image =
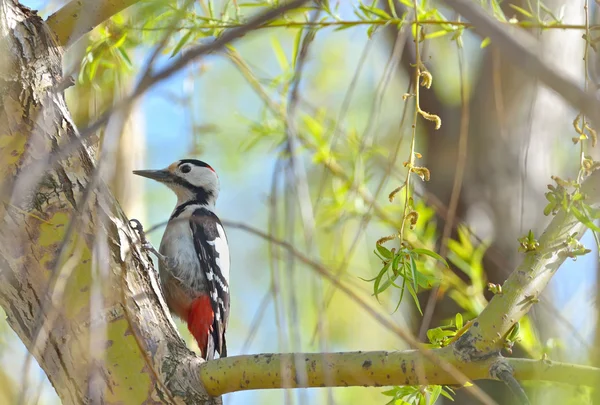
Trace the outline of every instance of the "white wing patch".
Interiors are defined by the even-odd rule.
[[[216,225],[218,233],[218,237],[213,241],[207,241],[210,245],[214,246],[219,256],[216,260],[217,265],[221,271],[221,273],[226,281],[229,282],[229,278],[230,260],[229,252],[227,240],[225,232],[221,224],[217,223]]]

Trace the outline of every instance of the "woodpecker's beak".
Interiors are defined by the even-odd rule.
[[[173,179],[173,174],[167,170],[134,170],[133,173],[140,176],[155,180],[159,182],[167,182]]]

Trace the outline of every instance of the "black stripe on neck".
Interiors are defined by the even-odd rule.
[[[195,200],[201,205],[208,205],[209,200],[213,198],[213,192],[208,192],[205,188],[192,185],[192,184],[185,180],[179,177],[174,178],[174,183],[175,183],[191,191],[195,194]]]
[[[178,216],[182,214],[185,209],[189,206],[194,205],[207,205],[207,201],[197,200],[199,199],[194,199],[186,202],[176,207],[175,211],[173,213],[170,218],[170,220],[177,218]]]

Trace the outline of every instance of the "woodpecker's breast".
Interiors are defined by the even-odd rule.
[[[159,266],[162,281],[165,288],[169,288],[171,282],[170,277],[175,278],[184,289],[188,290],[189,296],[193,296],[208,290],[206,277],[203,271],[195,248],[192,231],[189,223],[189,219],[193,212],[198,207],[190,206],[184,209],[176,218],[172,218],[167,226],[159,249],[160,253],[166,256],[172,260],[174,265],[172,269],[165,269],[163,265]]]

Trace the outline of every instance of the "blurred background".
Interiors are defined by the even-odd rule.
[[[575,112],[557,95],[517,69],[491,45],[464,26],[425,25],[420,58],[433,77],[431,89],[420,88],[420,108],[441,118],[440,130],[421,118],[416,129],[416,150],[424,156],[417,163],[432,172],[428,183],[414,177],[414,207],[420,221],[405,239],[447,256],[452,271],[441,270],[434,262],[419,263],[422,274],[435,281],[433,291],[419,291],[417,304],[407,292],[396,312],[401,289],[391,287],[374,298],[372,278],[381,270],[381,261],[374,253],[376,240],[397,231],[403,208],[403,192],[390,204],[387,194],[404,183],[412,131],[413,98],[404,99],[414,77],[415,47],[410,27],[400,31],[396,24],[368,23],[395,15],[413,17],[403,1],[366,2],[329,0],[331,13],[307,13],[309,21],[322,21],[313,31],[302,31],[303,24],[287,24],[250,33],[223,52],[204,58],[152,88],[134,107],[112,150],[114,164],[104,175],[128,217],[141,219],[147,229],[168,219],[176,198],[164,186],[132,176],[131,169],[162,168],[181,158],[200,158],[214,167],[222,181],[217,213],[230,224],[246,224],[290,244],[338,277],[364,300],[427,342],[426,330],[451,323],[457,312],[466,320],[475,317],[491,297],[487,282],[501,284],[520,260],[517,240],[531,229],[538,235],[550,219],[543,214],[551,174],[572,180],[578,175],[581,144],[573,144]],[[383,350],[401,350],[407,347],[395,334],[381,326],[358,305],[285,250],[252,233],[228,225],[232,267],[232,312],[228,334],[229,355],[268,352]],[[68,105],[78,126],[84,127],[133,89],[154,48],[185,1],[147,0],[133,6],[73,45],[65,56],[65,70],[77,80],[67,92]],[[545,353],[555,360],[594,365],[599,336],[596,310],[598,250],[591,232],[582,241],[593,252],[575,261],[567,260],[530,316],[522,322],[520,338],[512,354],[539,359]],[[586,60],[585,0],[514,1],[482,2],[498,20],[516,19],[525,31],[539,39],[538,56],[581,85],[597,89],[597,51],[589,45]],[[258,11],[261,1],[197,1],[183,13],[156,65],[164,65],[190,47]],[[225,404],[385,404],[390,400],[379,387],[241,392],[225,395]],[[0,403],[18,403],[26,350],[0,316]],[[586,403],[588,390],[532,382],[526,386],[534,403]],[[41,369],[32,369],[27,378],[31,391],[23,403],[55,404],[59,401]],[[436,1],[421,1],[419,5],[430,12],[429,20],[460,21],[455,13]],[[26,0],[21,3],[38,10],[44,19],[65,4],[58,1]],[[500,383],[485,382],[481,384],[501,403],[511,403],[511,397]],[[307,32],[315,33],[305,56],[301,56],[300,37]],[[588,4],[589,25],[598,24],[598,5]],[[459,390],[455,404],[477,403]],[[304,66],[298,83],[293,80],[299,57]],[[190,347],[194,344],[184,325],[177,324]],[[158,246],[163,227],[148,236]],[[573,25],[569,30],[540,26]],[[97,137],[112,136],[110,126]],[[598,148],[585,151],[599,159]],[[299,142],[288,142],[293,133]]]

